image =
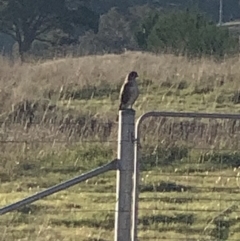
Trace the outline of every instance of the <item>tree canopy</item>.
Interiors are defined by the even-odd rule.
[[[218,21],[219,15],[219,0],[117,0],[6,0],[0,0],[0,51],[15,55],[17,49],[11,45],[18,43],[20,56],[23,57],[27,53],[36,57],[47,57],[59,55],[65,55],[69,53],[76,55],[88,54],[109,53],[111,52],[118,53],[125,50],[123,49],[134,50],[164,51],[167,49],[175,52],[214,53],[224,54],[229,48],[233,53],[235,50],[236,38],[231,36],[238,30],[232,28],[230,33],[227,29],[220,30],[215,26]],[[240,6],[236,0],[223,0],[223,21],[229,21],[240,17]],[[190,12],[188,14],[184,12],[187,8]],[[191,11],[202,14],[190,14]],[[9,41],[10,37],[15,41]]]
[[[157,52],[169,51],[177,54],[182,53],[187,54],[192,56],[209,55],[224,56],[224,54],[235,53],[238,46],[238,38],[237,38],[229,32],[227,28],[218,28],[215,23],[202,14],[198,12],[186,10],[187,11],[175,11],[164,14],[153,12],[146,17],[139,27],[139,29],[135,34],[136,39],[140,47],[145,50]]]
[[[84,0],[80,0],[81,4],[76,8],[72,9],[68,8],[66,0],[0,0],[0,32],[4,33],[12,37],[19,45],[19,54],[23,60],[24,53],[29,51],[34,40],[44,41],[53,44],[60,44],[67,39],[69,41],[77,41],[74,37],[74,30],[76,26],[82,26],[86,29],[92,29],[96,31],[98,27],[98,22],[99,16],[87,7]]]

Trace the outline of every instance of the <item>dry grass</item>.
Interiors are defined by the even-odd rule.
[[[21,136],[22,133],[16,123],[23,123],[25,139],[37,139],[41,137],[56,139],[67,137],[74,140],[80,136],[85,138],[90,136],[105,140],[108,138],[115,139],[117,133],[115,120],[118,103],[119,88],[127,72],[134,69],[138,71],[140,76],[139,82],[141,94],[135,106],[138,116],[147,111],[154,110],[197,111],[210,112],[240,112],[240,96],[239,92],[240,78],[239,68],[240,60],[236,57],[219,62],[209,59],[194,59],[190,60],[185,57],[178,57],[171,55],[154,55],[149,53],[127,52],[125,54],[119,55],[90,56],[79,58],[69,58],[22,64],[18,63],[11,64],[5,59],[0,59],[0,122],[12,124],[4,133],[12,133],[16,136]],[[37,130],[29,128],[33,122],[41,123]],[[4,134],[3,140],[11,138],[11,134]],[[51,123],[55,123],[54,128]]]
[[[142,81],[150,80],[156,85],[160,85],[164,82],[170,82],[175,81],[177,82],[184,81],[194,86],[211,80],[212,84],[217,88],[219,84],[225,84],[228,88],[238,89],[240,80],[239,69],[239,58],[228,59],[220,63],[209,59],[197,59],[189,60],[185,57],[178,57],[171,55],[154,55],[149,53],[131,52],[127,52],[124,54],[118,55],[91,56],[79,58],[70,58],[54,60],[43,62],[18,64],[20,63],[10,64],[4,59],[0,59],[0,83],[1,93],[10,93],[10,103],[15,104],[24,99],[34,99],[43,98],[43,94],[47,91],[52,90],[58,92],[63,88],[73,85],[75,89],[80,89],[86,86],[99,86],[100,84],[107,83],[113,87],[121,83],[127,72],[134,69],[139,72]]]
[[[1,206],[5,205],[100,165],[116,157],[117,124],[115,121],[119,87],[127,72],[134,69],[139,72],[141,94],[136,104],[137,116],[149,110],[161,110],[217,112],[240,112],[240,99],[238,91],[240,83],[240,61],[237,57],[219,62],[209,59],[190,59],[168,55],[155,55],[137,52],[127,52],[121,55],[90,56],[81,58],[70,58],[30,63],[8,63],[6,59],[0,59],[0,119],[1,123],[0,136],[0,178]],[[146,121],[142,127],[143,138],[142,143],[142,161],[139,231],[140,240],[218,240],[237,240],[240,232],[238,203],[240,199],[239,192],[239,174],[240,158],[239,147],[240,125],[238,121],[176,120],[162,118]],[[108,241],[113,240],[115,197],[115,173],[109,173],[35,203],[19,211],[3,216],[0,222],[1,240],[24,240]]]

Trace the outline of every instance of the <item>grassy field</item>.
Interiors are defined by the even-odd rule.
[[[117,125],[116,120],[119,88],[127,72],[135,69],[139,74],[140,95],[135,107],[137,117],[149,110],[163,110],[231,113],[240,113],[240,60],[236,58],[226,59],[220,62],[209,59],[191,59],[169,55],[155,55],[137,52],[127,52],[121,55],[90,56],[81,58],[68,58],[35,63],[13,64],[4,59],[0,59],[0,161],[0,205],[4,206],[20,199],[103,164],[115,158],[117,154]],[[139,240],[181,240],[185,241],[230,240],[238,240],[240,236],[240,210],[238,206],[240,199],[240,150],[240,121],[225,120],[179,119],[156,118],[148,120],[142,124],[141,157],[141,187],[139,221]],[[17,240],[102,241],[113,241],[114,227],[116,172],[111,172],[58,193],[12,213],[1,216],[0,222],[1,240],[13,241]]]

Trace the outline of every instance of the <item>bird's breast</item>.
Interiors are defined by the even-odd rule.
[[[131,88],[131,97],[130,97],[132,101],[135,101],[137,98],[139,94],[139,91],[137,85],[132,87]]]

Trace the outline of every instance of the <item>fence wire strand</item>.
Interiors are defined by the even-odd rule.
[[[141,145],[141,173],[138,234],[140,240],[161,240],[210,241],[237,240],[240,211],[237,204],[240,200],[240,154],[238,150],[239,143],[238,128],[234,129],[233,134],[229,135],[227,130],[223,130],[224,123],[217,125],[218,131],[211,131],[212,123],[204,122],[204,131],[196,128],[186,135],[188,128],[182,129],[181,121],[175,120],[175,124],[165,117],[164,121],[160,120],[161,124],[156,120],[143,125]],[[84,152],[84,161],[79,161],[79,156],[68,153],[70,164],[58,156],[56,161],[51,154],[46,161],[43,147],[39,149],[38,144],[46,145],[51,144],[92,144],[117,143],[117,139],[107,137],[96,139],[80,137],[72,140],[55,138],[49,139],[32,139],[28,136],[18,136],[14,139],[0,139],[0,147],[15,145],[26,145],[30,147],[28,154],[22,156],[20,161],[2,152],[3,157],[1,162],[4,169],[13,174],[13,178],[0,170],[0,178],[7,188],[20,193],[27,193],[40,190],[37,186],[43,189],[69,178],[92,167],[96,166],[95,156],[106,155],[102,144],[103,153],[100,151],[91,156],[91,149]],[[110,173],[99,178],[95,178],[76,187],[69,189],[67,196],[65,192],[59,194],[53,198],[47,199],[12,214],[15,219],[14,224],[22,225],[25,221],[19,217],[23,216],[28,218],[30,226],[37,214],[44,223],[43,212],[52,215],[49,222],[61,226],[80,228],[85,225],[89,228],[93,226],[108,230],[113,230],[115,210],[115,190],[116,180],[115,173]],[[12,158],[14,164],[6,169],[6,160]],[[3,219],[3,222],[11,218],[11,215]],[[196,122],[189,122],[185,125],[191,125]],[[35,148],[39,150],[38,154],[34,153]],[[31,158],[31,149],[35,156]],[[22,181],[24,176],[28,182]],[[59,202],[59,206],[52,206]],[[0,135],[6,134],[3,130]],[[238,121],[233,125],[238,126]],[[11,187],[6,185],[11,182]],[[196,127],[202,125],[198,123]],[[11,201],[10,197],[7,202]]]
[[[240,192],[239,179],[240,175],[239,128],[240,121],[218,120],[190,120],[186,118],[150,118],[141,125],[140,165],[141,170],[140,177],[140,184],[138,232],[138,240],[174,240],[208,241],[236,240],[239,235],[238,226],[240,210],[238,204],[240,200]],[[154,236],[145,235],[143,230],[151,230]]]

